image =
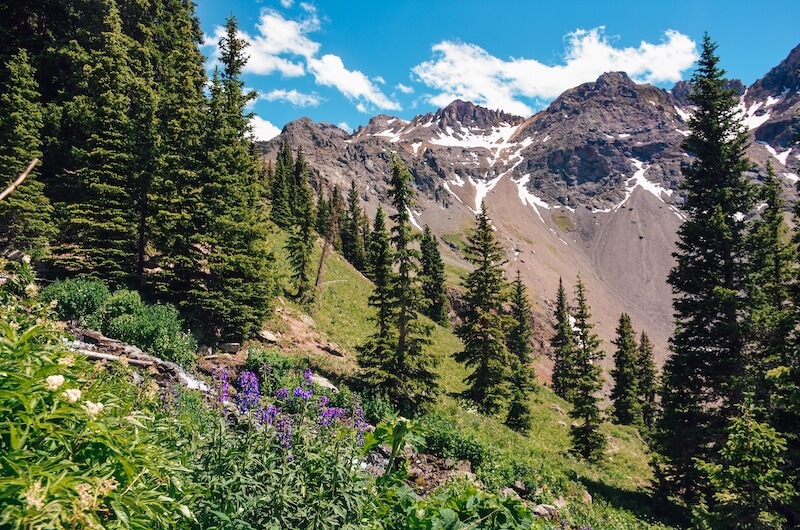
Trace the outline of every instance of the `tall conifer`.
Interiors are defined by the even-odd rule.
[[[656,399],[658,387],[658,377],[654,360],[653,345],[645,331],[642,331],[638,347],[637,370],[639,386],[639,399],[643,422],[646,429],[650,430],[654,425],[656,417],[657,407]]]
[[[575,364],[576,351],[575,334],[571,321],[570,308],[563,282],[559,277],[555,314],[556,321],[555,326],[555,334],[551,339],[551,345],[553,349],[553,360],[554,364],[552,378],[553,390],[557,395],[570,402],[574,399],[576,387]]]
[[[727,418],[733,414],[743,395],[745,335],[743,294],[746,286],[745,224],[743,217],[752,208],[752,194],[743,174],[750,166],[744,155],[747,141],[733,92],[727,88],[723,70],[719,68],[715,45],[706,34],[698,67],[692,78],[694,92],[691,97],[696,109],[689,123],[691,132],[682,145],[695,159],[683,168],[686,199],[683,209],[688,217],[679,230],[675,265],[667,279],[674,292],[675,331],[670,341],[672,355],[664,365],[661,416],[655,438],[657,451],[661,454],[657,469],[662,489],[668,493],[682,493],[688,501],[696,500],[704,488],[694,463],[696,458],[712,462],[716,460]]]
[[[522,281],[519,269],[511,286],[510,307],[509,314],[513,320],[506,338],[507,346],[512,357],[512,373],[510,379],[512,390],[512,397],[505,423],[511,428],[521,432],[527,431],[531,424],[531,413],[529,393],[533,388],[535,383],[535,374],[531,366],[531,358],[532,348],[530,343],[533,333],[531,322],[531,306]]]
[[[475,402],[483,412],[492,414],[498,411],[503,403],[510,395],[509,377],[511,373],[512,359],[506,344],[506,335],[513,321],[503,310],[503,305],[506,301],[508,286],[504,278],[502,248],[495,238],[494,231],[484,205],[478,214],[476,227],[469,235],[465,254],[468,261],[476,268],[466,276],[462,283],[466,291],[464,295],[465,309],[462,323],[454,331],[464,344],[464,349],[454,354],[456,360],[465,364],[473,370],[464,381],[469,385],[464,395]]]
[[[423,313],[436,323],[443,326],[448,323],[448,303],[445,285],[445,271],[438,244],[428,225],[425,225],[420,245],[421,257],[422,294],[426,303]]]
[[[629,314],[623,313],[620,318],[616,331],[616,338],[612,343],[617,347],[614,357],[614,368],[610,374],[614,383],[611,393],[611,400],[614,406],[613,416],[615,423],[623,425],[639,425],[643,423],[640,399],[639,364],[639,352]]]

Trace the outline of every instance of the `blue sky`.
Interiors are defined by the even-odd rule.
[[[452,1],[428,0],[319,0],[313,3],[294,0],[197,0],[197,13],[207,42],[203,49],[212,68],[222,24],[231,13],[237,17],[243,37],[251,43],[244,78],[247,86],[260,94],[253,108],[256,137],[264,139],[275,135],[285,123],[306,116],[317,122],[329,122],[350,130],[367,123],[371,116],[382,113],[405,118],[435,110],[458,98],[527,117],[539,110],[564,90],[595,79],[605,71],[624,70],[637,82],[647,82],[669,89],[680,79],[689,79],[705,30],[717,44],[722,68],[748,85],[779,63],[800,41],[800,0],[773,0],[765,4],[735,0],[543,1],[536,0]]]

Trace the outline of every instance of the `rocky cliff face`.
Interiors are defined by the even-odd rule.
[[[527,119],[458,100],[434,113],[417,116],[410,121],[380,114],[351,135],[329,124],[316,124],[305,118],[288,124],[280,136],[263,145],[266,157],[274,158],[283,140],[304,150],[317,190],[337,184],[344,190],[353,179],[361,190],[365,208],[371,214],[385,198],[391,152],[395,151],[414,175],[419,205],[413,214],[416,225],[427,224],[450,245],[445,258],[461,260],[453,240],[462,239],[483,200],[508,250],[510,274],[520,269],[542,311],[540,326],[546,327],[547,302],[553,298],[560,275],[568,286],[579,272],[587,284],[601,335],[610,340],[621,311],[630,313],[637,329],[646,329],[659,346],[657,355],[664,357],[671,328],[671,293],[666,283],[677,229],[681,222],[681,165],[689,160],[680,145],[689,132],[691,86],[682,81],[670,92],[648,85],[638,85],[621,72],[613,72],[565,92],[544,110]],[[734,80],[729,86],[740,96],[743,125],[753,134],[748,154],[755,164],[752,177],[757,178],[769,160],[783,180],[787,197],[794,200],[800,165],[800,149],[790,146],[800,123],[800,45],[778,66],[747,89]]]

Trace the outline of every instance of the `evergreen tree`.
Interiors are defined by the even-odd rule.
[[[311,283],[311,255],[315,241],[314,224],[315,220],[312,205],[312,191],[307,181],[307,170],[302,167],[295,172],[300,175],[296,183],[294,218],[295,222],[287,242],[287,248],[291,265],[293,270],[292,277],[296,291],[295,298],[307,308],[314,299],[314,294]],[[296,166],[304,166],[305,162],[301,150],[296,160]]]
[[[502,248],[495,238],[493,229],[483,204],[477,218],[477,226],[468,237],[465,256],[476,268],[463,279],[465,310],[462,323],[454,331],[464,344],[464,350],[453,355],[455,359],[473,369],[465,381],[469,387],[464,395],[475,402],[483,412],[491,414],[497,412],[502,404],[510,395],[509,379],[512,362],[506,343],[506,336],[512,320],[502,309],[507,299],[507,287],[502,267],[503,259]]]
[[[601,425],[600,411],[596,394],[602,387],[602,370],[598,362],[605,356],[600,347],[600,339],[592,331],[594,325],[591,321],[590,309],[586,300],[586,289],[579,275],[576,288],[575,325],[576,352],[575,361],[575,394],[570,417],[578,423],[570,427],[571,451],[590,461],[596,461],[602,458],[607,443],[599,429]]]
[[[41,158],[41,135],[43,124],[42,110],[39,101],[38,87],[28,54],[21,49],[6,65],[8,72],[8,82],[0,96],[0,169],[6,177],[2,180],[3,189],[16,179],[34,158]],[[20,186],[0,204],[0,242],[4,243],[37,257],[45,253],[49,240],[56,234],[52,221],[52,208],[44,193],[44,186],[38,177],[38,170],[34,169]]]
[[[530,342],[533,332],[531,324],[531,308],[519,270],[511,287],[510,308],[509,313],[513,320],[506,339],[512,362],[512,374],[510,380],[512,388],[512,397],[505,423],[512,429],[522,432],[529,430],[531,423],[531,413],[529,397],[529,391],[533,389],[535,380],[535,375],[530,365],[532,349]]]
[[[646,332],[642,331],[638,347],[637,369],[637,373],[639,385],[639,399],[643,423],[648,430],[652,428],[655,422],[657,409],[656,399],[658,384],[658,380],[653,353],[653,346]]]
[[[394,275],[393,266],[394,258],[391,248],[389,234],[386,228],[384,212],[379,205],[375,218],[368,249],[370,275],[374,285],[373,291],[369,298],[369,305],[375,309],[376,331],[365,344],[358,348],[358,363],[362,370],[361,377],[366,385],[380,394],[388,394],[393,388],[393,375],[389,372],[392,368],[391,362],[397,343],[397,337],[395,325],[396,315],[396,307],[393,295]]]
[[[730,418],[725,430],[727,438],[719,453],[719,463],[698,460],[697,466],[701,472],[707,474],[713,493],[713,503],[710,508],[703,503],[694,510],[697,526],[724,529],[737,529],[760,530],[785,528],[786,520],[779,510],[796,494],[791,478],[787,477],[783,468],[786,442],[775,429],[757,419],[757,409],[749,404],[739,406],[739,413]]]
[[[365,266],[366,262],[364,240],[362,236],[362,224],[363,214],[360,205],[360,200],[356,186],[355,181],[351,181],[351,185],[347,197],[347,206],[346,215],[343,221],[341,230],[342,252],[343,256],[356,268],[361,271],[365,270]]]
[[[422,292],[426,305],[423,313],[436,323],[444,327],[448,322],[448,302],[445,287],[445,275],[444,266],[436,239],[427,224],[424,229],[420,245],[421,257]]]
[[[623,425],[642,425],[643,423],[640,395],[639,371],[640,367],[639,358],[640,354],[636,341],[630,318],[627,314],[623,313],[620,318],[616,332],[617,336],[613,343],[617,348],[614,357],[615,366],[611,373],[614,384],[611,394],[611,400],[614,406],[613,416],[614,422]]]
[[[330,200],[321,192],[319,195],[317,202],[315,227],[318,233],[326,240],[330,238],[331,219]]]
[[[742,173],[749,168],[744,152],[747,140],[733,92],[728,90],[715,53],[716,47],[706,34],[698,67],[692,78],[694,92],[690,99],[697,107],[689,123],[691,131],[683,146],[694,159],[691,164],[683,167],[686,220],[679,229],[675,266],[667,279],[675,294],[673,303],[676,327],[670,342],[672,355],[664,365],[661,403],[663,411],[655,434],[656,450],[661,456],[656,469],[664,493],[681,493],[690,502],[696,500],[703,488],[693,460],[716,461],[727,418],[734,413],[743,393],[745,335],[743,294],[746,280],[745,225],[742,214],[752,210],[751,190]]]
[[[199,282],[194,285],[185,306],[193,320],[204,334],[226,339],[240,339],[257,329],[269,313],[275,287],[270,272],[273,258],[267,247],[267,232],[255,160],[250,148],[250,134],[249,115],[245,114],[246,104],[255,96],[243,90],[244,85],[240,77],[245,58],[243,51],[246,42],[238,37],[236,20],[232,16],[226,23],[226,32],[220,43],[223,71],[221,76],[215,73],[212,81],[204,148],[206,155],[204,164],[202,196],[205,206],[199,226],[206,227],[199,245],[205,255],[204,270]]]
[[[280,152],[277,157],[274,177],[272,181],[271,196],[272,200],[270,213],[271,219],[278,226],[284,228],[288,228],[292,225],[293,219],[291,204],[291,197],[293,194],[293,187],[294,159],[288,142],[284,141]]]
[[[334,248],[340,251],[342,250],[341,231],[341,225],[345,217],[345,207],[338,185],[335,185],[330,196],[329,205],[331,220],[331,237]]]
[[[412,176],[395,154],[392,159],[392,175],[390,183],[390,194],[391,202],[397,213],[391,216],[394,225],[391,230],[391,239],[394,249],[394,264],[396,271],[393,287],[393,297],[395,301],[397,340],[391,372],[394,378],[391,391],[386,392],[402,413],[409,413],[434,400],[440,390],[434,370],[436,359],[424,349],[430,342],[431,326],[422,323],[418,317],[418,308],[421,304],[421,293],[417,277],[419,269],[419,251],[412,247],[416,239],[412,231],[409,214],[413,204]]]
[[[576,354],[575,333],[572,325],[569,304],[562,280],[560,277],[555,310],[556,322],[555,327],[556,332],[551,341],[554,365],[552,379],[553,390],[557,395],[570,402],[574,400],[576,388],[576,375],[575,370]]]

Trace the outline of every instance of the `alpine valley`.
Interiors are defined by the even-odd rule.
[[[611,341],[619,314],[629,313],[635,329],[645,329],[653,341],[658,364],[668,356],[668,338],[672,332],[672,294],[666,280],[674,261],[672,255],[682,216],[681,166],[690,160],[681,147],[693,109],[687,98],[692,87],[682,80],[670,91],[634,82],[623,72],[608,72],[596,80],[565,91],[545,109],[529,117],[516,116],[457,100],[442,109],[407,120],[378,114],[352,134],[333,125],[302,118],[286,125],[279,136],[260,145],[266,157],[274,161],[284,142],[303,150],[316,190],[347,189],[353,181],[361,194],[361,206],[372,216],[380,203],[386,208],[391,152],[395,152],[413,174],[418,203],[410,215],[418,229],[426,225],[446,244],[445,261],[463,262],[463,244],[483,201],[506,251],[508,278],[519,272],[533,294],[537,341],[546,350],[559,276],[570,286],[579,274],[586,285],[601,338]],[[800,122],[800,45],[779,64],[748,88],[735,79],[729,83],[739,97],[739,112],[751,139],[747,153],[753,164],[748,176],[762,180],[771,161],[789,204],[796,202],[800,152],[791,146]],[[547,360],[541,357],[543,371],[548,372]]]

